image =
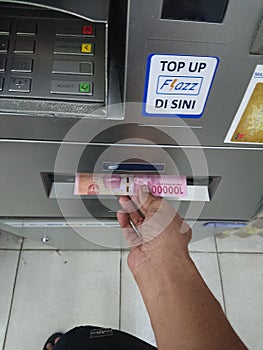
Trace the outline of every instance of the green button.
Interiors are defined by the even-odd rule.
[[[79,92],[84,93],[90,93],[91,87],[90,89],[91,85],[91,84],[87,82],[83,82],[79,83]]]

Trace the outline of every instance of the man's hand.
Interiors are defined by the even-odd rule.
[[[182,219],[176,211],[166,200],[152,196],[146,186],[140,188],[138,196],[133,196],[131,199],[126,196],[121,196],[119,200],[123,210],[118,212],[117,217],[125,237],[128,243],[131,248],[131,252],[128,259],[128,265],[135,276],[139,270],[149,259],[153,262],[153,258],[159,264],[164,262],[171,253],[171,258],[183,258],[188,257],[188,244],[191,238],[191,229]]]

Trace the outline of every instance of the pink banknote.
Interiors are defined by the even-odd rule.
[[[182,197],[187,196],[187,185],[185,176],[162,175],[141,175],[119,174],[112,174],[108,175],[104,174],[80,173],[82,174],[76,174],[74,193],[76,195],[126,195],[130,196],[138,193],[139,186],[143,185],[147,185],[150,191],[154,196],[161,197]]]

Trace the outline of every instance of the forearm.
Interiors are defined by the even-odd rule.
[[[246,348],[235,333],[225,316],[220,305],[209,290],[194,265],[190,258],[186,257],[181,259],[176,258],[170,259],[164,256],[152,257],[140,268],[136,271],[135,276],[136,281],[140,289],[149,314],[158,345],[158,350],[189,349],[203,350],[232,349],[239,350]]]
[[[150,317],[159,350],[242,350],[246,348],[236,334],[227,320],[219,304],[213,296],[204,282],[188,254],[188,245],[191,238],[191,229],[182,219],[171,205],[162,199],[153,197],[146,188],[141,188],[138,195],[131,198],[140,212],[135,208],[128,197],[120,197],[120,202],[126,213],[118,212],[118,218],[124,234],[132,248],[128,258],[128,264],[139,287]],[[130,219],[138,229],[141,235],[140,244],[135,248],[132,242],[138,242],[138,236],[130,224]]]

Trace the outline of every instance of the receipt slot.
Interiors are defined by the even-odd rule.
[[[25,115],[39,115],[67,117],[80,117],[87,116],[92,113],[92,117],[100,118],[111,117],[108,104],[116,104],[121,102],[121,88],[123,77],[122,70],[122,53],[125,42],[122,38],[126,27],[123,22],[125,17],[120,15],[119,0],[110,6],[109,1],[97,1],[91,0],[84,3],[79,8],[78,15],[73,15],[75,6],[68,1],[61,2],[57,1],[36,1],[26,5],[27,1],[0,1],[0,93],[1,113],[15,113]],[[122,111],[114,109],[114,119],[123,118]]]

